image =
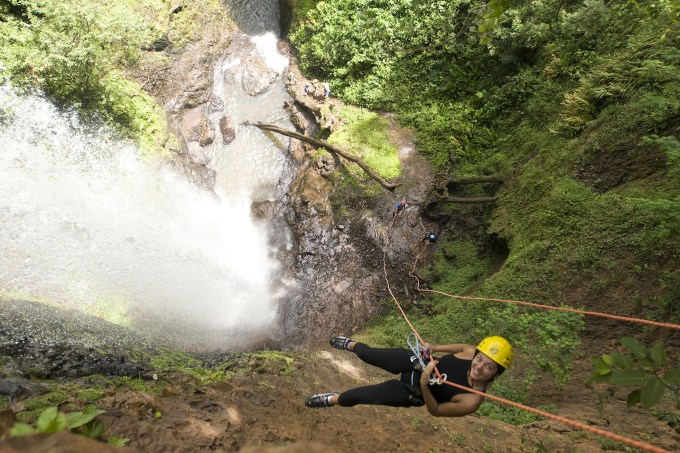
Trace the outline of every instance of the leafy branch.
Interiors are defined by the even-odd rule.
[[[680,433],[680,413],[664,411],[654,407],[660,402],[667,389],[674,398],[676,403],[676,408],[680,409],[680,369],[668,367],[669,361],[664,345],[660,342],[648,349],[639,341],[630,337],[624,337],[620,340],[624,348],[628,350],[630,354],[623,354],[615,352],[611,354],[604,354],[600,357],[592,359],[595,371],[592,377],[595,382],[607,381],[612,384],[624,387],[638,387],[627,395],[627,406],[631,407],[640,404],[646,409],[655,409],[655,414],[658,419],[667,421],[670,426]]]

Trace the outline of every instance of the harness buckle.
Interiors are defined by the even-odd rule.
[[[444,383],[447,379],[447,375],[445,373],[438,376],[433,376],[435,375],[430,376],[429,380],[429,384],[432,385],[440,385]]]
[[[423,367],[421,364],[420,358],[417,356],[415,355],[410,357],[410,360],[413,365],[413,367],[415,370],[422,371]]]

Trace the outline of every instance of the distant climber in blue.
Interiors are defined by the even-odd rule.
[[[405,199],[401,199],[396,205],[395,209],[393,212],[393,218],[400,214],[408,205]]]
[[[430,231],[422,240],[423,241],[428,241],[429,244],[433,244],[436,242],[437,238],[436,234],[434,232]]]

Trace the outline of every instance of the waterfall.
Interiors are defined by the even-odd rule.
[[[246,119],[290,125],[282,108],[287,95],[280,76],[288,61],[276,52],[274,31],[251,31],[254,50],[276,75],[268,91],[254,97],[234,89],[242,62],[240,56],[227,56],[217,67],[213,96],[224,106],[213,117],[228,113],[236,125],[236,139],[228,145],[215,145],[210,151],[217,180],[214,192],[194,186],[160,162],[143,156],[133,143],[117,138],[114,132],[96,121],[85,123],[74,112],[62,111],[39,95],[20,95],[7,86],[0,86],[0,296],[38,299],[91,313],[193,346],[223,347],[243,344],[245,338],[276,330],[276,307],[271,288],[278,264],[270,256],[267,226],[250,219],[251,202],[276,199],[285,190],[286,154],[255,128],[237,125]],[[263,7],[270,2],[258,2],[258,12],[252,16],[259,26],[278,19],[278,3],[276,9]],[[232,2],[231,11],[238,16],[239,7],[257,2]]]

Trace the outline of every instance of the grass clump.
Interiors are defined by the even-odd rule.
[[[337,146],[350,152],[359,157],[382,176],[387,179],[393,179],[399,176],[401,171],[398,150],[390,141],[388,120],[368,110],[351,107],[342,107],[339,112],[342,122],[342,126],[331,134],[327,141],[331,144]],[[353,178],[364,183],[370,179],[359,167],[351,163],[346,163],[348,169]]]
[[[69,401],[70,399],[68,394],[57,386],[54,386],[55,390],[50,391],[42,395],[28,398],[24,402],[24,409],[16,414],[18,420],[25,423],[34,423],[42,411],[52,406],[59,406]]]

